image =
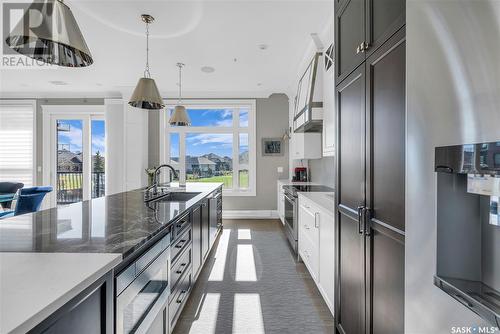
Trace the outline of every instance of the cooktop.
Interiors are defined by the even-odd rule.
[[[291,194],[296,197],[298,192],[332,192],[335,190],[332,188],[327,186],[319,185],[287,185],[283,186],[283,188],[286,192]]]

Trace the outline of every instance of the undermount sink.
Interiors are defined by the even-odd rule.
[[[159,202],[186,202],[200,194],[200,192],[170,192],[156,199],[152,201]]]

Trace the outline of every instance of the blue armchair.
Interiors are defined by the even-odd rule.
[[[45,195],[54,189],[50,186],[45,186],[43,187],[35,187],[25,188],[19,189],[14,198],[14,210],[0,213],[0,218],[4,218],[16,215],[38,211],[40,208]]]
[[[25,185],[23,183],[9,182],[0,182],[0,195],[7,195],[14,194]],[[0,206],[4,209],[9,209],[11,206],[11,202],[13,201],[5,201],[0,203]]]

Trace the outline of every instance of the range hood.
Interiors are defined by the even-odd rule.
[[[323,99],[322,78],[323,72],[320,66],[320,59],[322,54],[318,52],[314,56],[300,80],[298,85],[297,94],[295,98],[295,105],[293,125],[294,132],[322,132],[323,126]]]

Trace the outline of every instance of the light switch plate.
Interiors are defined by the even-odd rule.
[[[283,173],[283,167],[278,167],[277,170],[278,173]]]

